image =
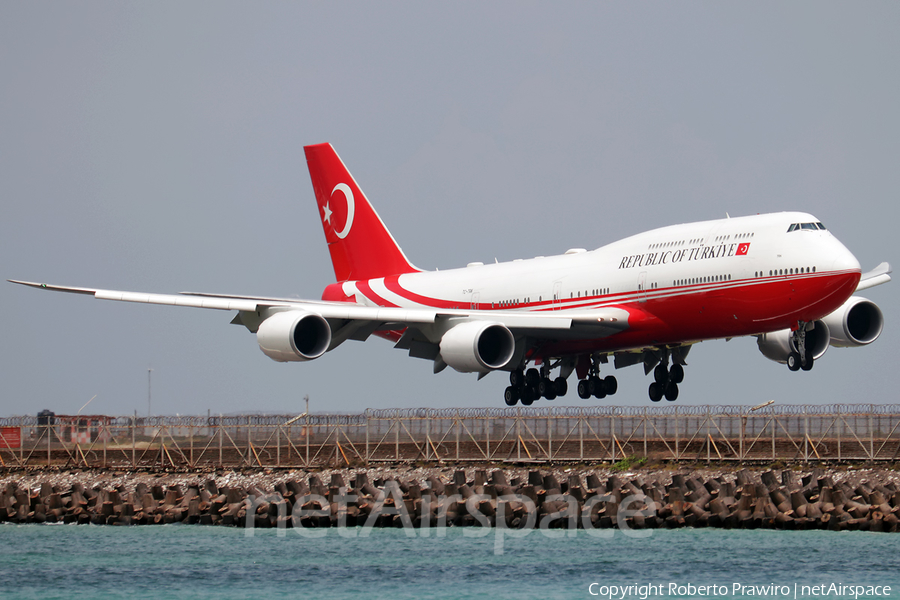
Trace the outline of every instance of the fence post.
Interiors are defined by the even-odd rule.
[[[516,411],[516,436],[517,460],[521,462],[521,447],[522,443],[521,432],[521,408],[517,406]]]
[[[772,411],[772,417],[771,421],[772,429],[772,461],[774,462],[776,459],[776,418],[774,412],[774,408]]]
[[[841,461],[842,452],[841,448],[842,436],[842,430],[843,422],[841,418],[840,411],[840,405],[835,405],[837,432],[837,443],[838,461]]]
[[[648,457],[648,447],[647,426],[647,422],[648,416],[646,406],[643,409],[643,445],[644,451],[643,455],[646,460]]]
[[[364,463],[368,468],[369,462],[369,451],[370,429],[370,409],[366,409],[366,427],[365,431],[366,435],[365,444],[365,458]]]
[[[804,462],[805,464],[809,462],[809,450],[808,446],[809,442],[809,424],[808,407],[804,404]]]
[[[137,413],[135,409],[133,418],[131,422],[132,454],[132,468],[136,468],[136,425]]]
[[[675,431],[675,461],[680,460],[680,431],[678,411],[678,406],[675,406],[674,409]]]
[[[870,405],[868,417],[869,430],[870,436],[870,449],[869,454],[870,460],[874,462],[875,458],[874,447],[874,431],[873,420],[874,410],[874,405]]]
[[[483,420],[483,425],[486,438],[486,447],[487,459],[490,460],[492,456],[490,450],[490,432],[489,428],[490,420],[486,414]]]
[[[552,461],[552,407],[549,407],[548,410],[547,425],[548,447],[548,461]]]
[[[223,439],[224,433],[223,429],[224,425],[222,414],[220,412],[218,423],[218,440],[219,462],[219,467],[222,468],[223,466]]]
[[[456,427],[456,460],[459,460],[460,448],[460,434],[461,424],[460,420],[459,409],[457,409],[456,414],[456,421],[455,425]]]

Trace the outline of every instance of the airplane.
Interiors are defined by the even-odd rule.
[[[409,261],[330,143],[303,147],[336,280],[325,288],[320,301],[186,292],[172,295],[72,287],[14,280],[7,281],[46,290],[91,295],[97,299],[238,311],[232,322],[255,332],[261,352],[277,362],[313,361],[349,340],[364,341],[373,335],[389,340],[413,357],[432,361],[435,374],[448,367],[482,377],[496,370],[510,373],[503,400],[509,406],[566,396],[570,375],[576,372],[578,397],[599,399],[616,394],[618,385],[615,375],[601,376],[601,368],[643,365],[645,375],[654,374],[647,393],[653,402],[677,400],[689,350],[699,341],[755,336],[762,355],[795,371],[809,371],[830,346],[853,347],[871,344],[883,330],[884,318],[879,306],[855,293],[891,281],[891,265],[884,263],[863,275],[857,258],[814,216],[800,212],[782,212],[674,225],[634,235],[591,251],[576,247],[560,255],[489,264],[474,262],[458,269],[423,271]]]

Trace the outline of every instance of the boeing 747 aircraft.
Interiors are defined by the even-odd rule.
[[[165,295],[62,286],[21,281],[12,282],[48,290],[91,295],[100,299],[237,311],[232,321],[256,334],[260,350],[275,361],[312,361],[349,340],[364,341],[373,335],[389,340],[413,357],[432,361],[435,374],[449,366],[460,372],[509,372],[509,384],[504,393],[506,405],[530,405],[540,398],[552,400],[567,393],[569,376],[578,375],[577,394],[584,399],[616,394],[616,376],[600,374],[611,362],[616,369],[639,364],[654,377],[648,391],[651,401],[676,400],[691,345],[706,340],[755,335],[761,354],[794,370],[809,370],[830,346],[863,346],[879,338],[884,316],[875,303],[853,294],[891,280],[887,262],[864,275],[855,256],[811,214],[786,212],[676,225],[641,233],[591,251],[575,248],[562,255],[491,264],[474,263],[450,271],[421,271],[408,260],[330,144],[305,146],[310,175],[336,278],[318,301],[195,293]]]

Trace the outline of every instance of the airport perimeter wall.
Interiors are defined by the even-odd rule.
[[[108,468],[127,469],[296,468],[360,466],[389,463],[602,463],[645,458],[654,461],[726,463],[895,462],[900,458],[900,405],[844,404],[840,405],[777,405],[754,410],[743,406],[721,406],[573,407],[557,406],[474,409],[371,409],[359,414],[179,416],[94,416],[13,417],[0,419],[0,468]]]

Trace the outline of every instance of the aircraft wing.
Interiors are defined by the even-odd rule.
[[[883,262],[874,269],[862,275],[856,291],[864,290],[891,281],[891,276],[892,270],[890,264],[886,262]]]
[[[160,294],[64,286],[15,280],[9,282],[45,290],[86,295],[105,300],[223,310],[235,310],[241,313],[257,313],[270,309],[295,309],[313,312],[330,321],[354,322],[354,331],[366,331],[364,335],[355,332],[350,339],[363,340],[375,331],[438,323],[443,320],[485,320],[503,324],[515,333],[553,339],[588,337],[605,337],[628,328],[629,311],[615,307],[579,312],[554,312],[488,311],[452,309],[377,307],[359,305],[354,303],[210,294],[202,293]],[[234,323],[243,324],[255,332],[252,321],[236,319]]]

